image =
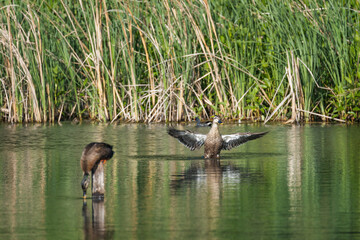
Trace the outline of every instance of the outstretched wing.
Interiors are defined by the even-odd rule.
[[[246,142],[252,140],[259,138],[263,136],[269,132],[251,133],[247,132],[249,133],[239,133],[228,135],[222,135],[223,143],[222,149],[227,150],[229,150]]]
[[[191,150],[199,149],[204,143],[206,138],[206,135],[202,134],[197,134],[187,130],[178,130],[173,128],[169,128],[167,131],[169,135],[175,138],[176,138],[183,144]]]

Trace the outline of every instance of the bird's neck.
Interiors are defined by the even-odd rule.
[[[217,123],[213,123],[211,128],[209,132],[210,135],[220,135],[220,133],[218,129],[218,124]]]

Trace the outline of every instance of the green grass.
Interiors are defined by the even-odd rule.
[[[7,1],[0,4],[0,119],[10,122],[52,122],[71,119],[91,119],[99,121],[170,121],[191,120],[196,114],[206,118],[216,113],[230,119],[306,121],[335,119],[358,122],[360,116],[359,71],[360,47],[360,4],[356,1],[251,1],[241,0],[236,2],[228,0],[206,2],[178,0],[156,1],[87,1],[69,2],[64,0],[42,1]]]

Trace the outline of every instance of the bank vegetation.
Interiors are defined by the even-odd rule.
[[[176,0],[153,1],[149,0],[133,1],[104,0],[100,1],[35,0],[13,1],[6,0],[0,2],[0,119],[7,122],[52,122],[76,119],[88,119],[113,122],[118,120],[139,122],[174,121],[192,120],[196,116],[207,118],[216,113],[228,119],[247,119],[265,121],[358,121],[360,117],[360,63],[360,5],[358,1],[320,0],[312,1],[244,0],[198,1]]]

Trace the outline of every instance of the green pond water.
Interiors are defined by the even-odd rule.
[[[191,151],[167,134],[165,124],[122,124],[118,125],[86,124],[74,125],[70,123],[59,125],[0,125],[0,239],[221,239],[360,239],[360,125],[330,125],[314,124],[301,126],[248,124],[226,124],[219,126],[222,133],[271,131],[264,137],[247,143],[230,151],[223,151],[221,161],[207,161],[202,158],[204,150]],[[104,141],[114,146],[115,156],[105,164],[106,192],[104,201],[82,200],[80,158],[84,145],[94,141]],[[195,128],[193,124],[176,126],[176,127],[206,133],[208,128]]]

